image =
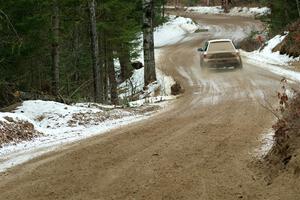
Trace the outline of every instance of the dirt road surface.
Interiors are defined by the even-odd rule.
[[[240,34],[236,31],[258,28],[256,20],[234,17],[214,17],[202,16],[198,18],[193,16],[202,23],[213,25],[220,30],[211,31],[207,33],[197,33],[187,36],[181,43],[164,48],[159,64],[160,68],[181,83],[185,90],[184,94],[163,112],[145,121],[133,124],[127,127],[71,145],[66,149],[48,154],[0,174],[0,200],[64,199],[81,200],[111,200],[115,199],[124,200],[141,200],[145,199],[158,200],[184,199],[189,200],[232,200],[237,199],[256,200],[260,199],[275,200],[295,200],[300,199],[300,194],[298,189],[288,183],[278,182],[269,183],[263,173],[254,165],[256,150],[261,144],[260,138],[263,133],[270,128],[274,120],[274,116],[260,105],[266,100],[272,103],[276,101],[276,91],[279,87],[280,77],[250,64],[244,58],[244,70],[231,70],[210,71],[206,74],[201,73],[199,62],[199,56],[196,49],[202,45],[205,39],[223,36],[234,37]]]

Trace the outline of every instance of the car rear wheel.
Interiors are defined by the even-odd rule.
[[[242,63],[239,64],[239,65],[234,68],[239,69],[241,70],[243,67]]]
[[[205,73],[208,71],[208,67],[203,64],[201,66],[201,70],[204,74]]]

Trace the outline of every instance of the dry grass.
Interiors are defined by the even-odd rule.
[[[11,118],[8,117],[4,118],[8,121],[0,121],[0,149],[3,144],[14,142],[16,143],[19,142],[33,139],[33,138],[38,136],[42,134],[41,133],[35,130],[33,124],[29,123],[30,122],[19,120],[21,121],[17,121]]]
[[[298,177],[300,173],[300,93],[296,92],[294,97],[292,99],[288,99],[285,95],[279,94],[278,96],[280,100],[281,106],[280,110],[281,114],[281,117],[273,127],[275,131],[275,143],[272,149],[269,153],[265,158],[267,162],[269,172],[271,177],[275,177],[281,173],[279,172],[289,172],[293,174]]]

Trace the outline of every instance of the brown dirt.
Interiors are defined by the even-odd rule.
[[[275,179],[271,185],[265,179],[265,175],[253,166],[254,158],[253,152],[260,144],[259,138],[262,133],[271,126],[274,119],[273,115],[260,105],[266,97],[271,102],[276,102],[276,93],[281,77],[244,62],[244,70],[225,70],[211,71],[206,74],[202,74],[199,64],[199,57],[196,48],[202,45],[203,41],[213,36],[207,34],[197,33],[192,35],[186,42],[164,48],[164,54],[161,58],[159,65],[168,75],[172,75],[182,86],[186,90],[183,95],[164,111],[145,121],[133,124],[87,140],[76,143],[65,148],[38,158],[0,174],[0,199],[11,200],[41,199],[104,200],[118,199],[123,200],[143,199],[164,200],[178,199],[197,200],[231,200],[235,199],[258,200],[295,200],[300,199],[299,186],[299,179],[295,181],[286,177]],[[244,18],[234,18],[230,20],[219,16],[215,20],[202,18],[204,20],[219,24],[230,23],[242,26],[248,26],[251,21],[244,21]]]
[[[257,40],[249,37],[245,39],[240,42],[236,45],[237,47],[238,48],[239,48],[245,51],[249,52],[259,49],[261,45]]]

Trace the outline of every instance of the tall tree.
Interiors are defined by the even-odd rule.
[[[300,5],[299,0],[296,0],[297,8],[299,17],[300,19]]]
[[[295,1],[291,1],[273,0],[275,1],[270,1],[269,3],[272,10],[271,16],[271,31],[275,34],[279,33],[277,32],[279,31],[283,31],[288,24],[298,19],[299,19],[299,13],[297,7],[297,2]]]
[[[60,23],[59,14],[59,8],[58,1],[56,0],[54,0],[52,1],[53,5],[52,26],[52,32],[53,36],[52,41],[52,90],[53,94],[57,96],[59,93],[59,27]]]
[[[117,50],[120,64],[121,70],[121,80],[124,81],[127,79],[130,73],[130,67],[131,63],[130,58],[130,53],[128,45],[123,43],[124,44],[119,45],[119,48]]]
[[[112,46],[109,42],[106,46],[107,50],[106,49],[107,55],[107,62],[108,74],[110,90],[111,103],[114,105],[117,105],[118,103],[118,98],[117,87],[116,76],[114,63],[113,52]]]
[[[154,48],[154,40],[153,31],[154,27],[153,23],[154,19],[154,4],[153,0],[143,0],[143,39],[144,59],[144,84],[147,85],[152,82],[157,80],[156,79],[155,63]]]
[[[227,13],[229,8],[228,7],[228,0],[222,0],[222,8],[223,8],[225,13]]]
[[[97,29],[96,14],[96,5],[95,0],[90,0],[88,4],[89,8],[90,24],[90,29],[91,47],[91,51],[93,67],[93,75],[94,95],[94,101],[97,102],[102,102],[103,98],[102,95],[103,93],[101,83],[101,79],[99,61],[99,45]]]

